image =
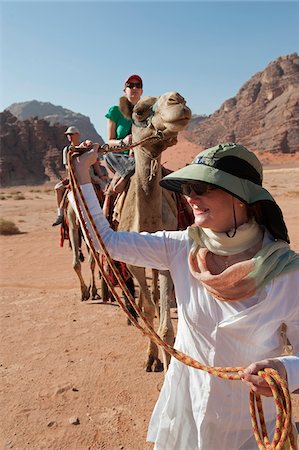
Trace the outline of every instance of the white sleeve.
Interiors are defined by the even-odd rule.
[[[63,156],[62,158],[63,160],[63,165],[66,166],[67,164],[67,158],[68,146],[66,146],[65,148],[64,146],[63,153],[62,157]]]
[[[116,232],[111,229],[109,223],[103,214],[94,190],[92,184],[85,184],[81,186],[82,193],[94,221],[96,227],[111,257],[115,260],[142,267],[154,268],[161,270],[168,270],[170,267],[170,261],[173,261],[177,253],[178,247],[182,246],[185,241],[184,236],[184,232],[173,232],[161,231],[154,233],[148,233],[144,232],[140,233],[132,232]],[[93,244],[97,251],[101,252],[100,246],[91,225],[87,219],[84,209],[79,203],[83,217]],[[74,200],[72,192],[69,195],[69,199],[78,217],[79,217]]]
[[[289,305],[288,313],[284,320],[287,327],[286,332],[286,336],[292,346],[293,354],[286,356],[280,356],[278,359],[283,363],[286,368],[289,388],[290,392],[293,392],[299,388],[299,300],[298,296],[299,284],[299,271],[295,270],[285,275],[284,290],[282,293],[283,302],[281,305],[280,312],[282,315]]]
[[[276,358],[278,359],[283,363],[286,369],[289,388],[289,391],[292,392],[296,391],[299,387],[299,356],[284,356]]]

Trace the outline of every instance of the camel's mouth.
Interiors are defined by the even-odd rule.
[[[180,129],[185,128],[188,123],[190,119],[191,118],[181,118],[171,122],[170,125],[171,128],[175,128]]]
[[[189,116],[188,118],[184,117],[186,118],[181,118],[179,119],[174,121],[174,123],[186,123],[190,120]]]
[[[190,109],[185,107],[181,112],[182,113],[177,115],[179,116],[176,120],[172,120],[171,123],[171,124],[173,127],[177,127],[179,129],[186,127],[186,126],[190,120],[192,114]]]

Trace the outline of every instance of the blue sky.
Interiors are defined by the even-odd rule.
[[[235,95],[243,84],[257,72],[262,70],[277,57],[299,51],[299,1],[293,1],[190,1],[112,1],[108,2],[54,1],[11,1],[1,1],[1,80],[0,107],[1,111],[12,103],[32,100],[47,101],[89,116],[97,131],[106,139],[106,123],[105,114],[111,105],[117,104],[123,88],[123,81],[132,73],[139,73],[144,81],[144,95],[157,95],[173,90],[180,92],[186,99],[194,114],[210,114],[220,107],[224,100]]]

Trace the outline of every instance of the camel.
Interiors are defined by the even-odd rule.
[[[92,254],[87,247],[88,251],[88,262],[90,270],[90,281],[88,287],[86,284],[82,275],[81,266],[82,258],[82,254],[80,254],[80,225],[77,218],[75,213],[70,203],[69,203],[67,207],[67,212],[66,214],[68,223],[69,231],[69,235],[70,245],[72,250],[73,256],[73,267],[78,277],[80,283],[81,295],[81,301],[87,301],[90,297],[95,300],[100,298],[97,292],[97,289],[95,281],[95,262],[94,258]]]
[[[67,199],[67,192],[66,192],[63,199],[63,205],[66,212],[66,219],[68,226],[68,232],[70,244],[73,255],[73,268],[75,271],[80,283],[81,295],[81,301],[87,301],[91,297],[92,300],[96,300],[100,298],[95,280],[95,268],[96,266],[94,257],[88,246],[86,246],[88,253],[88,261],[90,272],[90,278],[89,285],[87,286],[82,275],[81,264],[84,260],[83,254],[80,249],[80,245],[83,239],[78,219],[75,212],[72,207],[71,203]],[[100,204],[103,205],[104,196],[100,186],[96,181],[94,185]],[[108,289],[105,284],[104,288]],[[106,291],[104,294],[107,296]]]
[[[161,153],[169,147],[177,142],[177,135],[188,123],[191,117],[191,112],[182,96],[174,91],[158,97],[143,97],[133,108],[125,96],[120,99],[120,107],[123,114],[128,118],[132,118],[132,138],[134,143],[156,135],[157,139],[148,140],[134,150],[136,165],[135,172],[131,179],[127,191],[122,194],[125,198],[121,201],[122,206],[119,218],[118,231],[154,232],[160,230],[178,230],[177,206],[175,194],[160,187],[159,182],[162,176]],[[155,272],[153,276],[154,285],[150,294],[146,279],[145,269],[129,265],[128,268],[135,278],[140,288],[143,312],[149,324],[153,326],[156,310],[159,321],[158,335],[172,346],[174,342],[174,331],[170,316],[170,303],[173,297],[173,284],[169,272],[165,271],[159,273],[159,290],[157,283],[157,277]],[[150,341],[148,346],[145,367],[146,371],[166,371],[169,364],[170,356],[163,351],[162,359],[163,365],[158,356],[158,347],[154,342]],[[158,300],[160,290],[160,302]]]

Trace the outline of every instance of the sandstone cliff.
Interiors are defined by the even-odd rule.
[[[57,180],[64,172],[62,162],[62,150],[67,142],[64,133],[65,129],[65,125],[56,125],[52,126],[44,119],[33,118],[22,121],[19,120],[8,111],[0,112],[0,124],[1,128],[0,139],[1,154],[0,163],[0,184],[2,187],[26,184],[40,184],[50,180]]]
[[[220,108],[207,119],[198,123],[194,126],[192,122],[188,130],[184,132],[184,136],[191,141],[205,148],[215,145],[221,142],[237,142],[242,144],[254,151],[264,151],[288,153],[293,153],[299,151],[299,56],[295,53],[290,55],[280,57],[268,65],[265,70],[256,74],[242,86],[236,96],[225,101]]]
[[[189,162],[199,149],[206,148],[222,142],[235,141],[247,146],[249,150],[282,154],[299,152],[299,56],[296,53],[279,58],[268,65],[265,70],[256,74],[242,86],[236,96],[228,100],[211,116],[193,116],[189,128],[180,135],[195,144],[190,150],[185,147],[183,151],[193,153],[185,159]],[[82,131],[82,126],[75,122],[75,117],[81,115],[47,103],[42,104],[42,113],[40,107],[42,103],[33,101],[11,105],[10,109],[14,110],[22,120],[19,120],[7,110],[1,113],[1,135],[0,182],[2,187],[24,184],[39,184],[48,181],[56,181],[63,172],[62,161],[62,148],[66,145],[65,130],[70,124],[75,125]],[[166,160],[171,161],[173,155],[181,151],[179,146],[169,148]],[[66,110],[70,120],[61,125],[57,124],[59,114],[65,114]],[[41,119],[32,115],[44,114],[46,119]],[[91,130],[81,138],[92,137]],[[93,139],[101,143],[97,135]]]

